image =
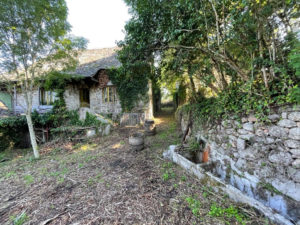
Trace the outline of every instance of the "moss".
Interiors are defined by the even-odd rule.
[[[279,195],[283,195],[283,193],[276,189],[272,184],[268,183],[259,183],[258,185],[264,189],[265,189],[271,192]]]

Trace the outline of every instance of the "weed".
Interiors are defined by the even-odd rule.
[[[167,172],[165,172],[162,177],[164,181],[166,181],[170,179],[169,173]]]
[[[187,180],[186,176],[181,176],[181,181],[184,182]]]
[[[9,171],[11,172],[7,172],[5,175],[5,178],[10,178],[15,176],[16,174],[17,173],[13,171]]]
[[[58,177],[57,179],[57,183],[60,184],[64,182],[65,178],[63,177]]]
[[[192,197],[188,197],[185,199],[188,204],[189,208],[191,209],[194,216],[199,217],[200,217],[200,213],[201,203],[200,201]]]
[[[13,225],[21,225],[23,224],[29,219],[26,213],[25,212],[24,210],[20,215],[16,216],[10,216],[10,218],[12,222]]]
[[[88,186],[92,186],[95,182],[96,181],[92,178],[89,178],[88,181]]]
[[[120,145],[124,145],[126,143],[123,141],[124,140],[120,141]]]
[[[173,186],[174,188],[178,188],[179,185],[178,184],[174,184]]]
[[[245,224],[246,224],[244,220],[246,219],[244,215],[240,213],[238,209],[237,208],[233,206],[229,206],[228,208],[224,208],[220,206],[217,206],[216,203],[213,203],[211,206],[209,213],[210,216],[217,217],[223,217],[226,221],[226,218],[231,219],[231,218],[235,218],[238,222],[244,225]],[[227,221],[228,223],[230,222],[228,221]]]
[[[79,163],[78,166],[78,168],[81,168],[85,165],[83,163]]]
[[[34,181],[34,177],[31,175],[25,175],[24,178],[26,185],[29,185],[33,183]]]

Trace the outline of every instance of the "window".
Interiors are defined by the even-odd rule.
[[[102,89],[102,102],[104,103],[109,102],[113,102],[117,101],[116,94],[116,88],[114,87],[106,87]]]
[[[40,105],[52,105],[54,103],[55,99],[55,92],[50,91],[46,91],[44,88],[40,88],[39,91],[39,99]]]
[[[89,89],[85,88],[84,89],[80,89],[80,107],[90,107],[90,102]]]

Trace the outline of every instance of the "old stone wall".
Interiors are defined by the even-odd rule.
[[[52,107],[51,105],[40,105],[39,98],[39,89],[37,89],[33,91],[32,98],[32,111],[36,110],[37,111],[40,113],[44,113],[49,111],[53,108]],[[21,93],[16,93],[16,94],[13,100],[14,104],[14,112],[17,114],[21,114],[26,112],[27,107],[25,99],[25,94]]]
[[[117,95],[116,96],[116,101],[112,102],[105,102],[103,101],[102,90],[100,87],[94,87],[90,89],[90,106],[93,111],[97,113],[110,114],[120,114],[122,111],[121,105],[119,99]]]
[[[78,87],[74,85],[71,85],[67,87],[64,93],[64,98],[66,105],[67,109],[70,110],[78,110],[80,107],[80,102],[79,89]]]
[[[268,206],[272,208],[289,219],[294,222],[300,221],[300,106],[277,109],[277,112],[269,116],[270,123],[262,123],[253,115],[243,118],[239,121],[232,119],[222,121],[219,125],[213,126],[209,128],[194,123],[189,132],[189,137],[195,137],[200,141],[205,142],[206,146],[210,148],[210,162],[213,166],[212,172],[226,182],[236,187],[251,197],[258,200]],[[188,117],[181,112],[178,117],[183,132],[187,129]]]

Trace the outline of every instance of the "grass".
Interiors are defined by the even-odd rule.
[[[26,175],[25,174],[24,179],[26,185],[30,185],[30,184],[34,183],[35,180],[33,176],[29,174],[30,175]]]
[[[20,215],[16,216],[11,216],[10,218],[11,220],[13,225],[23,225],[27,220],[28,222],[29,218],[26,213],[26,212],[23,211]]]
[[[210,216],[215,217],[220,217],[224,219],[225,223],[230,224],[230,219],[234,219],[241,224],[244,225],[246,224],[245,219],[246,221],[246,218],[244,214],[240,213],[237,207],[230,205],[229,207],[225,207],[219,206],[215,203],[214,202],[211,206],[209,213]]]

